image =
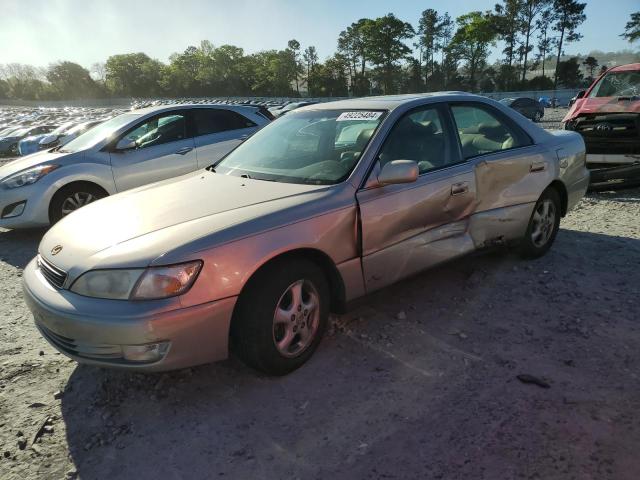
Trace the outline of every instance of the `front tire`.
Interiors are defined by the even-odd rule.
[[[242,293],[232,319],[231,334],[231,344],[234,351],[245,364],[270,375],[284,375],[300,367],[311,357],[321,340],[328,323],[330,295],[326,277],[321,268],[311,261],[301,258],[275,262],[259,272],[250,282]]]
[[[552,245],[558,232],[559,228],[561,213],[561,206],[560,197],[557,191],[553,188],[547,188],[542,194],[536,203],[530,219],[526,233],[521,242],[519,255],[531,259],[540,257],[546,253]]]
[[[62,188],[54,195],[51,201],[49,211],[50,223],[53,225],[67,215],[78,209],[104,197],[109,196],[106,192],[96,185],[88,183],[75,183]]]

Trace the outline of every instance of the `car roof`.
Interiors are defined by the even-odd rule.
[[[640,71],[640,63],[631,63],[633,64],[629,64],[612,67],[609,71]]]
[[[422,100],[430,99],[437,100],[448,100],[461,99],[458,97],[463,97],[467,99],[478,98],[485,98],[463,92],[454,92],[436,92],[416,94],[408,94],[367,97],[335,101],[327,102],[302,107],[298,110],[316,110],[320,109],[325,110],[357,109],[386,110],[392,110],[404,105]]]
[[[124,113],[130,113],[144,115],[155,113],[160,113],[165,111],[169,111],[186,108],[212,108],[234,110],[247,110],[253,112],[257,111],[258,107],[257,106],[243,105],[233,105],[221,103],[198,104],[192,103],[176,103],[178,104],[165,105],[161,105],[146,107],[129,111]]]

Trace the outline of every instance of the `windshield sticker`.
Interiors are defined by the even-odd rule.
[[[350,112],[344,112],[340,114],[336,121],[369,121],[378,120],[381,116],[383,112],[377,111],[352,111]]]

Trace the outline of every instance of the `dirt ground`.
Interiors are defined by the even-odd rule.
[[[535,261],[523,261],[507,250],[489,251],[449,263],[367,297],[349,313],[333,319],[331,330],[308,365],[286,377],[274,379],[257,374],[236,360],[165,374],[141,375],[81,366],[57,353],[40,337],[21,298],[20,271],[34,255],[43,231],[0,232],[0,474],[3,480],[80,478],[85,479],[129,478],[400,479],[637,479],[640,468],[640,325],[640,189],[588,195],[563,221],[555,244],[547,255]],[[520,382],[518,375],[531,375],[543,385]]]

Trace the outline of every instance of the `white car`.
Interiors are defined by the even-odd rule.
[[[174,105],[145,108],[117,116],[91,129],[62,147],[33,154],[0,166],[0,228],[23,228],[47,226],[79,208],[98,199],[126,190],[188,173],[208,166],[220,159],[270,120],[255,107],[220,105]]]

